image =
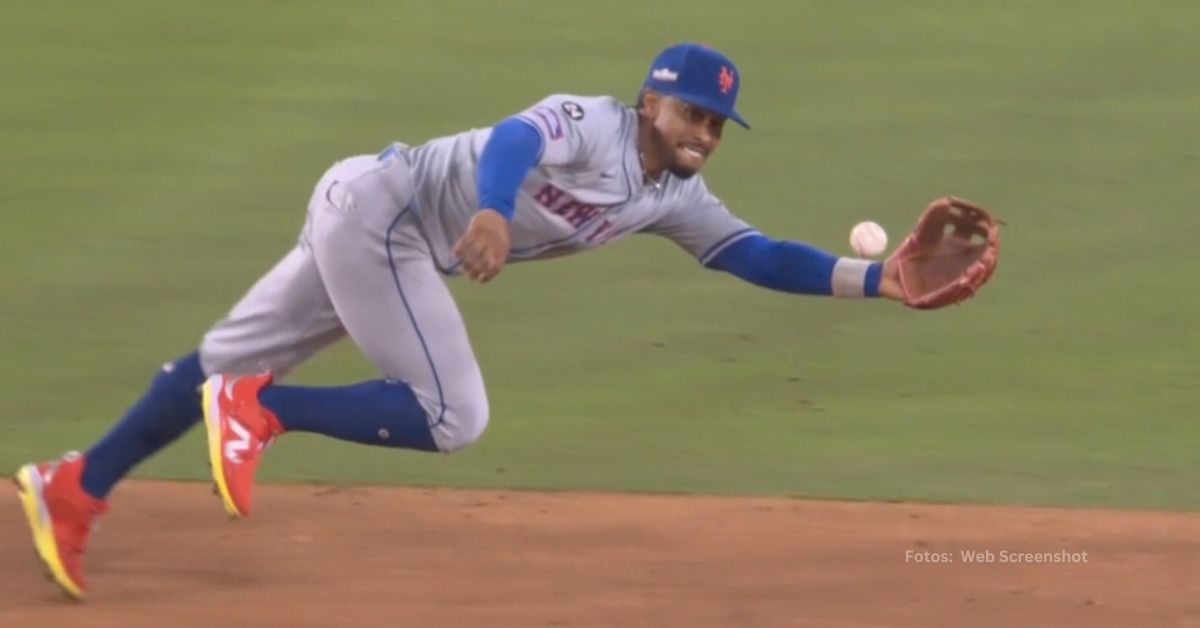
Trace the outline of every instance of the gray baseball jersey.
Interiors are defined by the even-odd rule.
[[[385,378],[408,384],[427,413],[434,438],[442,451],[458,450],[478,437],[488,422],[488,403],[483,379],[460,313],[439,273],[456,274],[460,265],[451,250],[479,208],[475,183],[478,161],[491,130],[484,128],[434,140],[415,147],[395,143],[380,155],[358,155],[337,162],[320,178],[312,193],[304,228],[296,247],[259,279],[223,319],[204,335],[199,355],[206,374],[255,372],[270,368],[280,377],[330,343],[348,335]],[[544,155],[520,188],[510,229],[513,260],[543,258],[590,249],[632,233],[649,232],[668,237],[703,261],[754,230],[731,214],[707,189],[699,176],[684,180],[668,176],[658,183],[645,183],[636,144],[637,113],[611,98],[551,96],[519,115],[544,137]]]
[[[709,191],[699,175],[685,181],[665,174],[660,182],[645,182],[637,145],[637,114],[633,109],[610,97],[552,95],[517,115],[540,132],[543,139],[543,155],[519,189],[510,229],[513,261],[552,257],[594,248],[636,232],[651,232],[670,238],[704,263],[723,247],[755,231],[735,216]],[[411,171],[415,210],[440,270],[456,274],[460,263],[450,252],[479,208],[476,181],[477,164],[492,129],[480,129],[438,139],[411,149]]]

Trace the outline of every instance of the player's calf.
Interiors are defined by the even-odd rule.
[[[453,452],[465,447],[478,439],[488,423],[488,405],[482,386],[472,387],[469,394],[456,394],[443,402],[437,392],[420,394],[406,383],[393,380],[372,380],[342,387],[314,387],[271,385],[261,390],[259,397],[263,405],[274,414],[285,431],[303,431],[364,444],[432,452]]]
[[[314,387],[274,385],[270,373],[254,376],[214,375],[203,385],[203,401],[213,478],[228,514],[237,518],[249,515],[253,480],[262,452],[282,434],[292,431],[310,432],[363,444],[446,453],[457,451],[476,441],[485,430],[488,420],[488,404],[482,392],[444,403],[423,404],[410,386],[391,380],[374,380],[343,387]],[[426,405],[433,405],[434,412],[426,411]]]
[[[200,420],[201,410],[198,388],[205,378],[197,352],[193,352],[163,365],[151,381],[146,391],[128,410],[123,418],[102,438],[86,451],[87,464],[81,478],[83,489],[97,499],[105,499],[112,488],[135,466],[181,436]]]

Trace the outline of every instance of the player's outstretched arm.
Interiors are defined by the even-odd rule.
[[[901,296],[896,265],[892,261],[878,262],[837,256],[805,243],[771,239],[758,233],[736,240],[706,263],[709,268],[728,272],[748,282],[765,288],[798,294],[819,295],[830,295],[838,297],[883,297],[899,300]]]

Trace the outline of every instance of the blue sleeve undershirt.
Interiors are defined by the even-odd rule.
[[[765,288],[797,294],[832,295],[832,280],[834,268],[839,258],[810,245],[798,242],[774,240],[760,234],[754,234],[738,240],[721,251],[708,263],[708,267],[728,272],[748,282]],[[867,271],[864,288],[865,296],[878,297],[882,263],[873,263]]]
[[[525,178],[541,158],[544,141],[540,132],[529,123],[515,117],[509,117],[494,127],[481,155],[476,178],[480,209],[489,208],[497,211],[510,220],[513,216],[517,191]]]

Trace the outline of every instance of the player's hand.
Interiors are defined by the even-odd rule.
[[[498,211],[491,209],[482,209],[474,215],[461,239],[457,242],[453,250],[454,255],[461,259],[464,271],[471,280],[486,283],[499,274],[510,250],[510,243],[507,219]]]
[[[889,257],[884,261],[879,286],[879,295],[893,300],[904,301],[903,291],[900,285],[899,276],[899,266],[894,257]]]

